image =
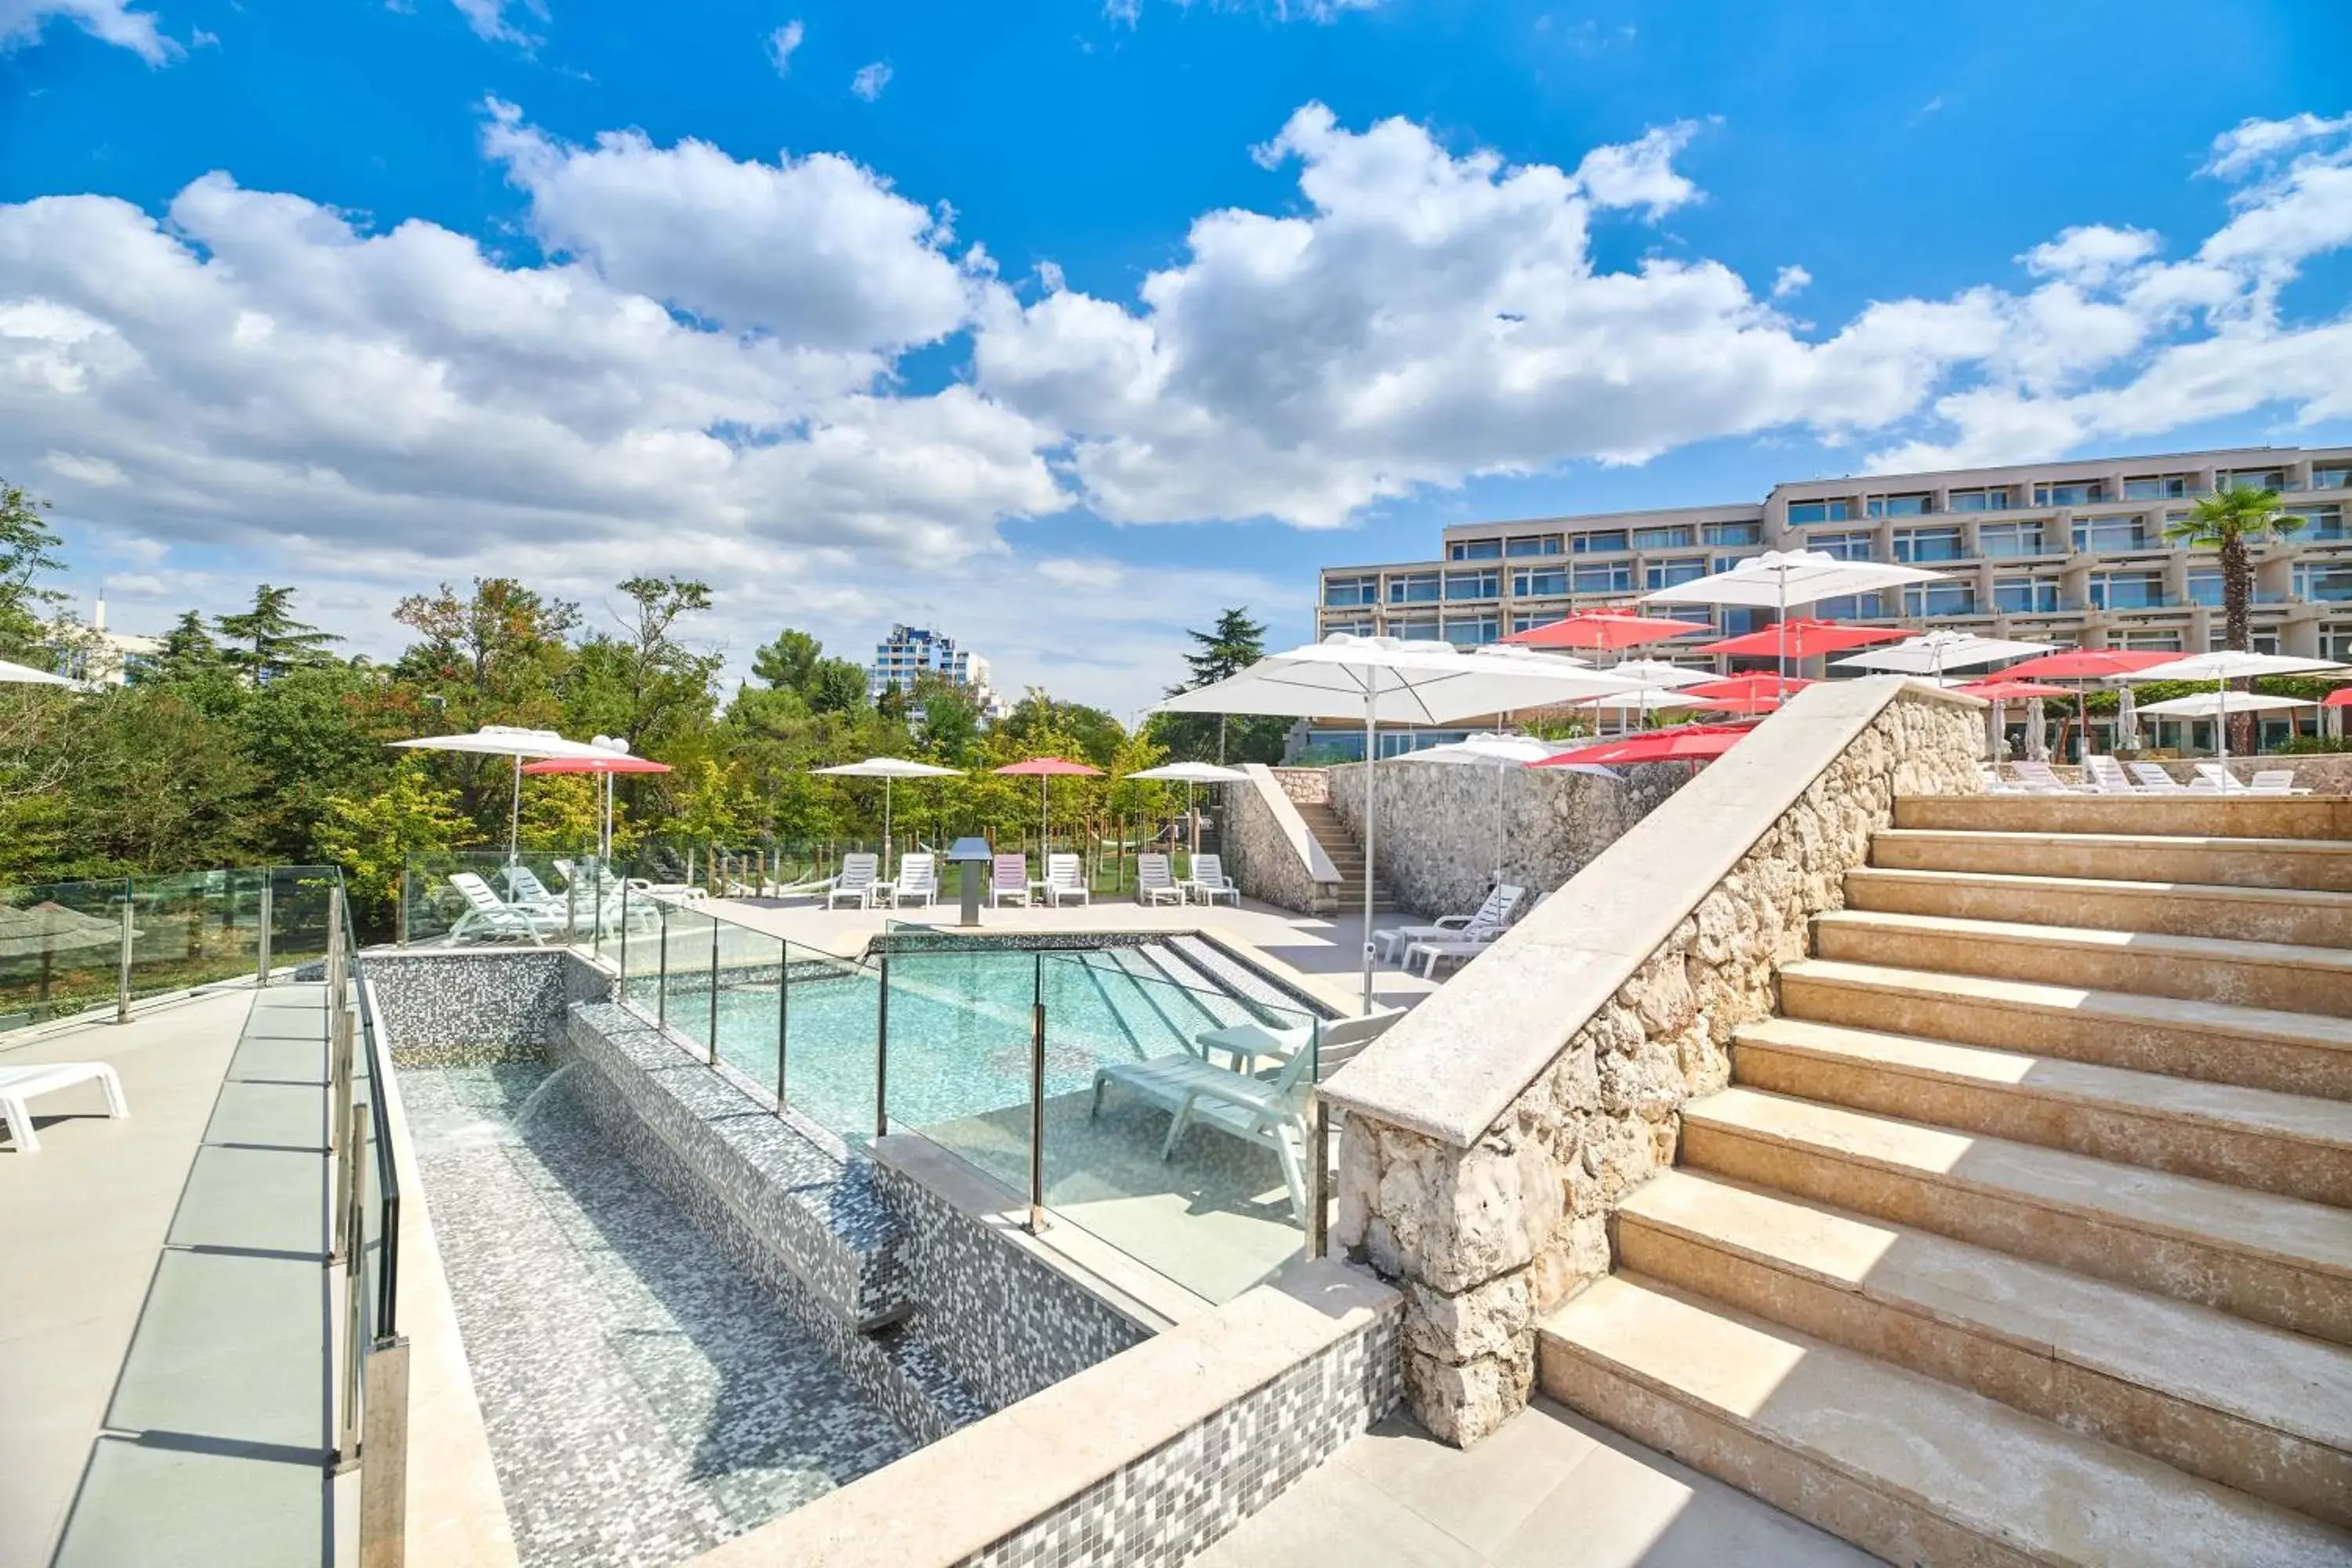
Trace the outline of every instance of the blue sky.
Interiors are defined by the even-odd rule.
[[[848,6],[469,0],[0,0],[0,474],[56,499],[84,592],[108,580],[118,625],[227,605],[257,578],[290,582],[364,649],[396,647],[390,603],[442,577],[509,571],[590,601],[629,571],[690,572],[719,589],[714,632],[739,656],[787,623],[855,648],[899,616],[933,618],[1027,681],[1131,711],[1170,678],[1180,629],[1237,600],[1302,637],[1316,565],[1423,556],[1443,521],[1756,496],[1775,480],[1878,464],[2351,437],[2352,132],[2339,66],[2352,32],[2340,4],[1707,5],[1601,8],[1418,1]]]

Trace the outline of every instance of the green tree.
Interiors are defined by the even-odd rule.
[[[813,668],[805,695],[809,707],[817,713],[854,714],[867,708],[867,679],[864,667],[845,658],[823,658]]]
[[[334,795],[324,800],[317,840],[320,852],[343,868],[350,887],[371,913],[380,914],[396,900],[405,867],[411,856],[459,846],[475,840],[472,825],[459,809],[457,794],[436,785],[425,758],[411,756],[394,767],[381,787],[364,795]]]
[[[297,589],[264,584],[257,585],[252,609],[215,618],[215,629],[228,647],[225,655],[232,666],[256,684],[265,683],[289,669],[320,664],[331,658],[328,647],[345,639],[295,618],[292,607]]]
[[[724,659],[719,655],[696,651],[677,635],[681,620],[711,608],[709,585],[695,580],[639,576],[618,584],[628,604],[614,613],[624,631],[621,637],[598,636],[581,646],[575,664],[574,720],[583,731],[610,732],[626,739],[634,751],[646,753],[649,743],[709,722],[713,703],[712,684]]]
[[[2251,610],[2252,595],[2252,545],[2268,540],[2284,538],[2303,526],[2302,517],[2279,510],[2280,493],[2273,489],[2237,486],[2195,500],[2185,518],[2167,527],[2166,537],[2195,549],[2217,551],[2222,581],[2226,648],[2241,650],[2251,648]],[[2232,749],[2242,752],[2252,751],[2252,714],[2231,715]]]
[[[970,691],[949,678],[932,674],[918,675],[913,700],[922,712],[921,740],[925,748],[940,764],[961,767],[968,765],[982,726],[979,704]]]
[[[32,498],[20,488],[0,481],[0,656],[47,668],[40,650],[49,624],[65,600],[62,593],[39,585],[40,575],[63,570],[64,563],[54,553],[62,542],[43,517],[51,503]]]
[[[171,688],[130,687],[83,699],[73,713],[79,748],[74,769],[63,785],[71,824],[67,862],[54,875],[139,873],[248,863],[257,847],[252,802],[260,776],[241,750],[235,731]]]
[[[553,721],[556,683],[571,659],[567,638],[581,618],[576,605],[541,595],[509,577],[477,578],[469,595],[461,597],[446,582],[435,594],[407,596],[395,608],[393,618],[418,632],[423,639],[404,652],[398,666],[401,676],[457,701],[462,710],[450,716],[460,726],[488,721]]]
[[[1211,760],[1222,765],[1230,762],[1279,762],[1290,721],[1279,717],[1252,716],[1156,714],[1147,727],[1156,742],[1184,760]],[[1184,656],[1189,679],[1166,689],[1170,697],[1227,679],[1264,658],[1265,625],[1252,620],[1244,606],[1224,609],[1211,630],[1188,630],[1195,649]]]
[[[239,749],[255,772],[248,827],[257,847],[271,859],[299,864],[311,855],[328,795],[364,793],[387,774],[397,753],[387,752],[383,744],[407,731],[388,708],[387,677],[381,671],[331,662],[314,667],[294,668],[246,694],[226,717]],[[191,699],[202,705],[201,690]]]
[[[806,632],[787,627],[774,640],[756,650],[751,665],[753,676],[774,689],[793,691],[806,698],[824,648],[820,641]]]

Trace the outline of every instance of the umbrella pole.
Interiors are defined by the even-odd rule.
[[[1040,847],[1041,867],[1044,858],[1049,851],[1048,829],[1049,813],[1047,792],[1048,780],[1045,775],[1040,774],[1041,801],[1041,833]]]
[[[1783,571],[1778,574],[1779,606],[1776,626],[1776,671],[1779,684],[1784,689],[1787,680],[1786,626],[1788,605],[1787,600],[1787,574]]]
[[[511,758],[512,784],[510,798],[509,839],[509,866],[518,859],[520,793],[522,763],[522,757],[519,754]]]
[[[2228,750],[2228,729],[2230,715],[2226,701],[2227,689],[2227,678],[2217,678],[2216,756],[2222,767],[2223,773],[2227,775]]]
[[[891,849],[891,803],[892,779],[885,774],[886,796],[885,833],[882,847],[881,864],[883,874],[887,877],[890,869]]]
[[[1493,886],[1500,886],[1504,864],[1504,835],[1505,804],[1504,797],[1506,769],[1499,764],[1495,768],[1496,788],[1496,837]]]
[[[1376,690],[1368,684],[1365,703],[1366,766],[1364,826],[1362,964],[1362,1011],[1369,1016],[1373,1008],[1373,947],[1372,931],[1376,806],[1377,752]]]

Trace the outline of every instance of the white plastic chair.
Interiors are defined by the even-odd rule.
[[[97,1081],[103,1089],[110,1118],[127,1118],[130,1113],[119,1078],[110,1065],[96,1062],[67,1062],[0,1068],[0,1121],[5,1123],[20,1153],[37,1153],[41,1146],[27,1104],[33,1097],[87,1082]]]
[[[1525,890],[1515,885],[1498,884],[1491,887],[1480,907],[1471,914],[1443,917],[1432,923],[1397,928],[1376,933],[1374,940],[1383,962],[1396,963],[1405,949],[1418,942],[1447,940],[1461,936],[1473,928],[1498,930],[1508,924]]]
[[[1163,901],[1184,902],[1184,892],[1173,877],[1169,856],[1161,854],[1142,854],[1137,859],[1138,877],[1137,896],[1139,903],[1156,905]]]
[[[1041,889],[1048,905],[1057,908],[1067,900],[1074,900],[1082,905],[1090,903],[1090,891],[1087,886],[1082,858],[1076,853],[1051,853],[1046,856],[1045,879]]]
[[[990,898],[992,907],[998,907],[1009,900],[1027,907],[1031,902],[1031,889],[1025,856],[1018,854],[1000,854],[992,857]]]
[[[934,903],[938,889],[935,856],[929,852],[910,852],[901,856],[897,878],[890,886],[890,900],[893,907],[902,905],[911,900],[928,907]]]
[[[879,869],[879,856],[869,852],[853,852],[843,856],[840,871],[824,893],[828,910],[845,900],[861,909],[870,907],[876,891]]]
[[[1192,875],[1179,884],[1186,897],[1198,896],[1202,902],[1213,904],[1218,898],[1230,898],[1238,908],[1242,892],[1238,887],[1223,870],[1220,855],[1196,855],[1192,861]]]

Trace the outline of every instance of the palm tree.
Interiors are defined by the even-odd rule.
[[[2251,647],[2251,606],[2252,595],[2252,545],[2273,538],[2283,538],[2303,526],[2304,518],[2279,510],[2280,494],[2276,489],[2236,486],[2197,500],[2184,518],[2166,527],[2166,537],[2195,549],[2217,551],[2221,573],[2225,622],[2224,647],[2243,651]],[[2231,746],[2242,754],[2252,751],[2252,714],[2231,715]]]

